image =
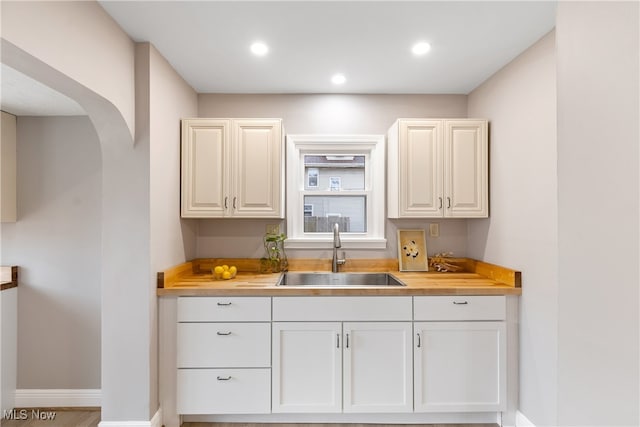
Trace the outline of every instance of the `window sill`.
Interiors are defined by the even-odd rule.
[[[285,246],[285,249],[333,249],[333,238],[289,238],[284,242]],[[358,239],[341,236],[341,249],[386,249],[387,240],[383,238],[360,238]]]

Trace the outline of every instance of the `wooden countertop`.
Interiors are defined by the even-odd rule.
[[[459,258],[453,261],[464,269],[455,273],[425,272],[399,272],[397,260],[389,259],[351,259],[341,272],[388,272],[407,285],[406,287],[342,287],[276,286],[281,273],[259,274],[259,260],[241,259],[197,259],[158,273],[158,284],[157,295],[162,296],[308,296],[318,295],[331,296],[383,295],[387,296],[412,295],[521,295],[521,272],[475,260]],[[288,271],[329,272],[332,260],[305,259],[291,259]],[[215,280],[210,270],[214,265],[236,265],[239,272],[235,278],[230,280]]]
[[[2,266],[0,269],[0,291],[2,291],[13,288],[18,286],[18,267],[14,266],[8,267]]]

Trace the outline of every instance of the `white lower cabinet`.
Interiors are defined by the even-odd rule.
[[[506,325],[504,320],[505,312],[505,297],[415,297],[415,319],[428,319],[428,321],[414,323],[414,403],[416,412],[473,412],[502,411],[506,409]],[[433,319],[458,320],[460,321],[432,321]],[[490,322],[484,319],[497,319]]]
[[[270,412],[271,376],[271,298],[234,298],[180,297],[177,303],[177,387],[176,405],[178,414],[265,414]]]
[[[412,322],[348,322],[343,324],[344,341],[343,364],[344,369],[343,376],[344,397],[343,408],[344,412],[411,412],[413,408],[412,394]]]
[[[270,413],[269,401],[270,393],[270,369],[179,369],[177,383],[178,392],[177,397],[177,403],[178,413],[187,414],[241,414]]]
[[[310,412],[314,413],[327,412],[341,412],[342,406],[342,324],[338,322],[291,322],[283,323],[275,322],[273,326],[273,380],[272,411],[290,413]]]
[[[351,417],[355,414],[373,414],[394,413],[406,420],[421,421],[424,418],[407,418],[412,412],[415,417],[433,416],[435,420],[446,419],[483,420],[495,413],[507,411],[507,317],[512,320],[513,310],[504,296],[315,297],[215,297],[179,297],[177,303],[177,364],[176,404],[178,414],[298,414],[345,413],[340,417]]]
[[[411,297],[312,297],[308,298],[274,298],[274,320],[273,327],[273,375],[272,412],[291,413],[351,412],[355,413],[388,412],[411,412],[413,408],[412,395],[412,348]],[[294,321],[314,318],[314,322]]]

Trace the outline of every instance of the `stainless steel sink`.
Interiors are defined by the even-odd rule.
[[[377,287],[384,286],[407,286],[405,284],[389,274],[385,273],[315,273],[293,272],[287,272],[282,274],[276,286],[300,286],[323,287],[366,287],[373,286]]]

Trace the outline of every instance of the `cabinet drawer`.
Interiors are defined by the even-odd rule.
[[[412,302],[411,297],[273,297],[273,321],[392,321],[411,320],[412,314]]]
[[[177,379],[177,413],[182,414],[237,414],[270,413],[270,369],[179,369]]]
[[[229,298],[217,297],[179,297],[177,303],[177,316],[178,322],[211,321],[271,321],[271,300],[267,297],[233,297]]]
[[[248,367],[269,367],[271,342],[270,323],[178,323],[177,341],[178,345],[178,352],[177,359],[179,368]]]
[[[506,298],[503,296],[428,296],[424,297],[414,297],[414,319],[425,321],[443,321],[466,320],[504,320],[506,315]]]

